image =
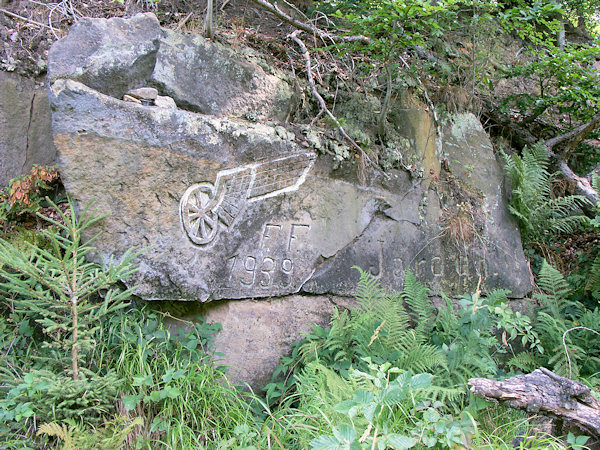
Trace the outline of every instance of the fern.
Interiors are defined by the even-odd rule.
[[[590,293],[595,300],[600,301],[600,255],[595,258],[595,259],[590,267],[588,277],[586,282],[585,291]]]
[[[413,319],[416,325],[417,334],[426,334],[430,332],[434,324],[434,320],[432,320],[435,310],[428,297],[429,290],[421,283],[417,280],[413,273],[408,268],[404,280],[404,289],[402,293],[402,298],[413,314]]]
[[[109,450],[115,450],[123,448],[128,435],[132,432],[135,427],[143,426],[144,422],[142,418],[138,417],[132,420],[125,417],[119,417],[114,420],[105,423],[103,428],[95,429],[90,430],[79,425],[70,420],[62,424],[55,422],[47,423],[40,426],[37,432],[38,437],[44,435],[57,438],[62,444],[61,450],[75,450],[85,448],[99,448]]]
[[[531,351],[525,351],[519,353],[511,358],[508,362],[508,366],[516,368],[524,372],[530,372],[534,370],[540,366],[540,362],[535,353]]]
[[[427,296],[428,291],[422,284],[418,282],[412,273],[408,270],[404,281],[405,289],[399,294],[386,295],[379,285],[378,281],[356,266],[360,273],[360,279],[357,289],[356,297],[362,309],[360,313],[354,315],[353,319],[357,324],[356,330],[360,340],[357,344],[361,347],[366,341],[371,344],[369,349],[363,348],[366,356],[384,357],[398,367],[405,370],[410,370],[416,373],[431,371],[437,367],[446,365],[445,357],[438,347],[428,344],[429,334],[434,324],[432,307]],[[411,318],[404,306],[402,299],[406,301],[413,312],[417,324],[416,328],[411,328]],[[372,343],[371,339],[378,328],[377,337]]]
[[[65,424],[59,424],[54,422],[52,423],[47,423],[40,426],[37,433],[38,436],[45,435],[55,437],[63,442],[62,450],[76,450],[74,435],[76,431],[76,428],[72,426],[68,426]]]
[[[525,148],[521,157],[516,154],[509,155],[503,154],[507,173],[512,183],[512,198],[509,205],[510,212],[517,217],[523,238],[528,241],[539,240],[550,240],[557,233],[571,233],[575,231],[581,226],[589,223],[589,219],[580,213],[580,208],[590,204],[586,197],[574,195],[554,198],[552,191],[552,184],[557,175],[549,172],[550,162],[546,149],[540,145],[536,145],[530,148]]]
[[[566,299],[570,291],[570,287],[560,272],[549,264],[544,259],[542,266],[538,275],[537,284],[544,292],[540,294],[535,295],[549,310],[552,316],[556,319],[561,317],[561,312],[567,303]]]

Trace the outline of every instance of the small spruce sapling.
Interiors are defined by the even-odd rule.
[[[44,216],[39,216],[55,225],[40,231],[49,244],[45,249],[28,242],[29,249],[25,252],[4,239],[0,239],[0,294],[12,299],[15,310],[32,316],[50,339],[47,345],[66,356],[70,354],[72,378],[77,381],[82,360],[88,350],[92,350],[95,346],[94,337],[100,323],[101,318],[126,306],[126,301],[132,293],[131,289],[124,290],[114,287],[117,282],[132,275],[137,269],[132,261],[141,253],[129,250],[124,253],[120,261],[116,262],[112,257],[104,267],[85,259],[95,248],[90,245],[97,236],[83,241],[82,233],[106,216],[92,214],[89,203],[78,217],[71,199],[67,213],[62,212],[54,203],[50,202],[62,220],[55,221]],[[104,292],[102,298],[98,295],[100,291]]]

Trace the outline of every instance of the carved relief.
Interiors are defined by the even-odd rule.
[[[245,208],[247,204],[296,190],[305,180],[307,174],[314,162],[316,155],[312,153],[304,153],[279,158],[264,162],[256,163],[218,172],[214,185],[204,182],[192,185],[185,192],[180,201],[179,213],[182,226],[191,241],[200,246],[205,246],[213,241],[221,228],[231,228]]]
[[[287,222],[289,223],[265,223],[262,230],[260,240],[256,248],[250,248],[247,254],[235,254],[227,259],[228,276],[225,288],[251,290],[262,292],[276,292],[290,288],[298,279],[294,277],[296,257],[302,259],[302,252],[311,224],[305,223]]]

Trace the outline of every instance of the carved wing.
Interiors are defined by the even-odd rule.
[[[231,227],[243,211],[247,203],[256,201],[295,190],[303,183],[317,156],[312,153],[303,153],[283,157],[268,161],[260,162],[218,172],[214,186],[207,182],[198,183],[189,187],[183,195],[180,201],[179,213],[181,223],[190,240],[196,244],[203,245],[209,244],[217,235],[220,226]]]
[[[316,157],[314,153],[302,153],[283,157],[268,161],[226,170],[219,172],[216,177],[215,186],[216,197],[219,198],[215,211],[220,220],[229,227],[243,210],[247,202],[252,202],[271,197],[287,192],[295,190],[304,182],[306,175],[312,166]]]
[[[248,200],[251,202],[278,195],[285,192],[296,190],[304,181],[307,173],[310,169],[316,157],[314,153],[305,153],[284,157],[259,164],[254,169],[254,175],[250,189],[248,193]]]

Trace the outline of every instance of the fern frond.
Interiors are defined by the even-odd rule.
[[[442,292],[442,297],[445,302],[445,306],[438,309],[438,314],[435,323],[435,327],[438,331],[442,342],[446,341],[450,342],[454,340],[458,333],[459,324],[454,309],[452,301]]]
[[[562,317],[561,312],[562,308],[565,306],[566,298],[570,292],[570,288],[567,282],[559,271],[553,267],[545,260],[544,260],[538,276],[537,284],[544,292],[544,294],[536,294],[536,298],[540,299],[548,308],[554,318]]]
[[[357,266],[353,266],[353,268],[358,270],[360,274],[360,278],[356,288],[355,297],[357,299],[358,303],[364,310],[368,310],[376,303],[386,296],[385,291],[380,286],[379,282],[367,272]]]
[[[523,351],[512,357],[508,362],[508,366],[514,367],[524,372],[528,373],[534,370],[539,367],[540,363],[534,352],[528,351]]]
[[[394,361],[394,365],[405,370],[409,370],[414,373],[427,372],[432,372],[440,367],[445,368],[447,367],[446,357],[440,348],[432,345],[417,343],[414,344],[407,347],[400,355],[398,359]]]
[[[508,301],[508,296],[511,291],[506,289],[494,289],[487,294],[486,298],[488,305],[497,305]]]
[[[410,269],[407,269],[404,281],[404,288],[402,292],[402,298],[411,310],[418,333],[428,333],[433,328],[434,322],[432,318],[435,310],[428,297],[429,290],[423,284],[418,281]]]
[[[533,237],[537,239],[541,237],[551,238],[556,233],[570,233],[590,221],[580,211],[581,207],[590,203],[584,196],[566,196],[553,198],[552,189],[552,184],[557,175],[549,172],[550,163],[546,148],[540,145],[524,149],[521,157],[516,154],[508,155],[504,154],[506,172],[512,181],[512,196],[509,206],[510,212],[517,217],[524,238]]]
[[[589,292],[595,300],[600,300],[600,256],[597,256],[591,266],[589,270],[588,277],[585,288],[586,292]]]
[[[37,432],[37,436],[44,435],[55,437],[63,442],[63,450],[76,450],[76,447],[74,443],[74,433],[76,432],[76,428],[72,426],[67,426],[67,424],[61,424],[54,422],[43,424],[39,427]]]

